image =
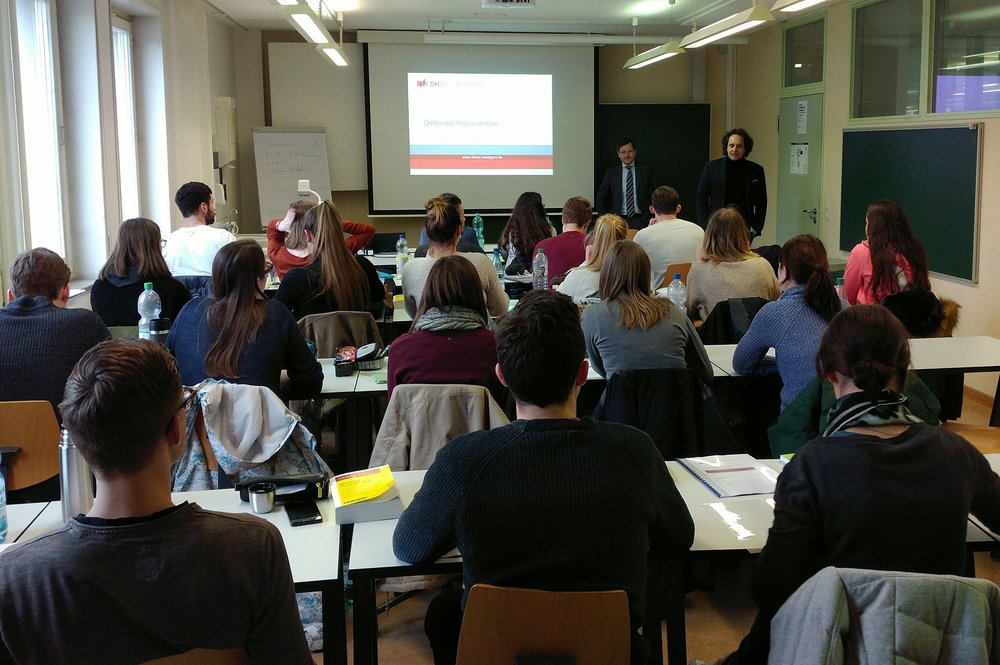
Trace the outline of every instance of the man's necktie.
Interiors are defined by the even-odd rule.
[[[636,212],[634,208],[635,192],[635,188],[633,170],[633,165],[626,166],[626,201],[625,210],[626,216],[632,216]]]

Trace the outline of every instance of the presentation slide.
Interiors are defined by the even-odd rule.
[[[422,215],[425,201],[445,191],[461,196],[466,211],[493,214],[508,214],[519,196],[528,190],[540,193],[547,208],[558,211],[569,197],[582,196],[594,200],[595,84],[595,51],[593,47],[392,44],[372,43],[366,44],[367,120],[369,155],[368,185],[371,215]]]
[[[408,87],[410,175],[552,175],[553,163],[552,128],[552,75],[498,74],[408,73]],[[527,104],[521,102],[524,98],[532,100]]]

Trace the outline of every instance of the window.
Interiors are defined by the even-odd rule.
[[[823,82],[824,32],[824,20],[820,19],[809,23],[788,28],[785,32],[784,73],[784,83],[785,87],[815,83]]]
[[[921,55],[922,0],[885,0],[862,6],[855,9],[853,90],[852,103],[852,117],[912,116],[919,114]]]
[[[1000,4],[978,0],[935,0],[935,25],[932,108],[934,112],[951,112],[985,110],[1000,110]]]
[[[63,231],[59,130],[56,91],[56,76],[53,37],[53,19],[49,0],[17,0],[17,10],[20,106],[26,171],[25,175],[30,239],[29,246],[43,246],[65,256],[65,241]]]
[[[112,32],[117,139],[119,163],[119,186],[121,209],[123,220],[140,216],[140,206],[134,84],[133,69],[131,24],[126,20],[114,17]]]

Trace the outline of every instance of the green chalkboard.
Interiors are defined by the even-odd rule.
[[[710,157],[710,105],[699,103],[683,104],[598,104],[595,124],[595,194],[607,168],[619,162],[616,153],[616,142],[622,138],[632,138],[638,147],[636,161],[652,164],[659,184],[672,186],[678,191],[682,207],[681,218],[696,222],[695,201],[697,186],[704,166]],[[719,145],[716,157],[722,157],[722,149]]]
[[[973,281],[977,280],[979,167],[982,135],[981,124],[957,127],[845,131],[843,135],[843,156],[840,249],[848,251],[865,238],[865,215],[868,205],[876,199],[890,199],[900,204],[928,256],[929,268],[933,272]]]

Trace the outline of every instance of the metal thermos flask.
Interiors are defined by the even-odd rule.
[[[70,438],[67,429],[62,429],[60,445],[60,481],[62,514],[64,522],[82,513],[87,513],[94,503],[93,478],[89,465]]]

